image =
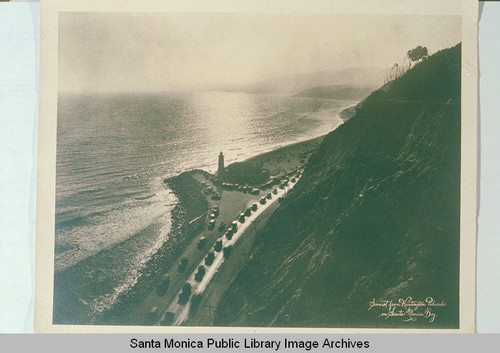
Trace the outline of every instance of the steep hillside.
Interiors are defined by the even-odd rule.
[[[461,45],[437,53],[417,65],[403,76],[370,95],[351,119],[327,136],[308,162],[303,177],[271,218],[265,231],[258,236],[253,253],[247,264],[227,291],[216,312],[216,325],[262,326],[443,327],[458,327],[460,148],[460,119]],[[384,311],[379,306],[368,310],[371,300],[396,300],[410,296],[418,301],[430,297],[447,305],[430,308],[438,315],[432,323],[429,318],[417,317],[417,321],[404,321],[405,317],[378,317]]]

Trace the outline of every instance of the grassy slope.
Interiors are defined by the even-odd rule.
[[[215,325],[287,326],[401,326],[458,327],[459,202],[460,180],[460,67],[461,45],[435,54],[399,78],[369,96],[353,118],[327,136],[317,151],[310,159],[303,177],[284,203],[271,218],[267,228],[256,241],[251,259],[227,291],[216,312]],[[409,295],[419,299],[430,296],[447,302],[447,306],[436,310],[440,316],[432,325],[423,320],[407,324],[397,319],[383,320],[367,309],[370,299],[397,299]]]

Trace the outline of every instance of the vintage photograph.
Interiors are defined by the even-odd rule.
[[[52,325],[322,328],[460,329],[462,113],[462,16],[450,15],[350,14],[320,13],[202,13],[62,11],[58,13],[57,94],[53,236],[51,320]]]

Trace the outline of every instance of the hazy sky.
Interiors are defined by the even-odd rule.
[[[59,90],[65,93],[139,91],[167,91],[197,89],[222,85],[240,85],[290,74],[342,69],[353,67],[390,67],[393,63],[402,61],[407,51],[418,45],[427,46],[432,52],[457,44],[460,40],[460,18],[449,16],[365,16],[343,15],[239,14],[164,14],[112,13],[61,13],[59,35]]]

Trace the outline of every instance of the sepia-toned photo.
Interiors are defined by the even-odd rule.
[[[38,242],[42,237],[51,253],[37,251],[37,260],[50,264],[44,271],[50,299],[36,305],[48,314],[49,325],[158,327],[432,329],[468,330],[474,325],[472,316],[464,327],[462,285],[474,282],[460,280],[467,274],[473,277],[474,263],[463,264],[464,238],[473,252],[476,226],[463,226],[464,219],[475,222],[475,199],[464,209],[464,187],[475,175],[474,158],[468,161],[470,176],[464,177],[464,94],[463,47],[463,17],[455,14],[323,13],[117,11],[61,11],[57,13],[57,48],[54,85],[53,146],[50,154],[54,161],[53,198],[37,207],[52,210],[52,217],[37,217],[53,235],[49,238],[38,228]],[[468,126],[475,123],[475,100],[469,109]],[[475,184],[469,187],[475,198]]]

